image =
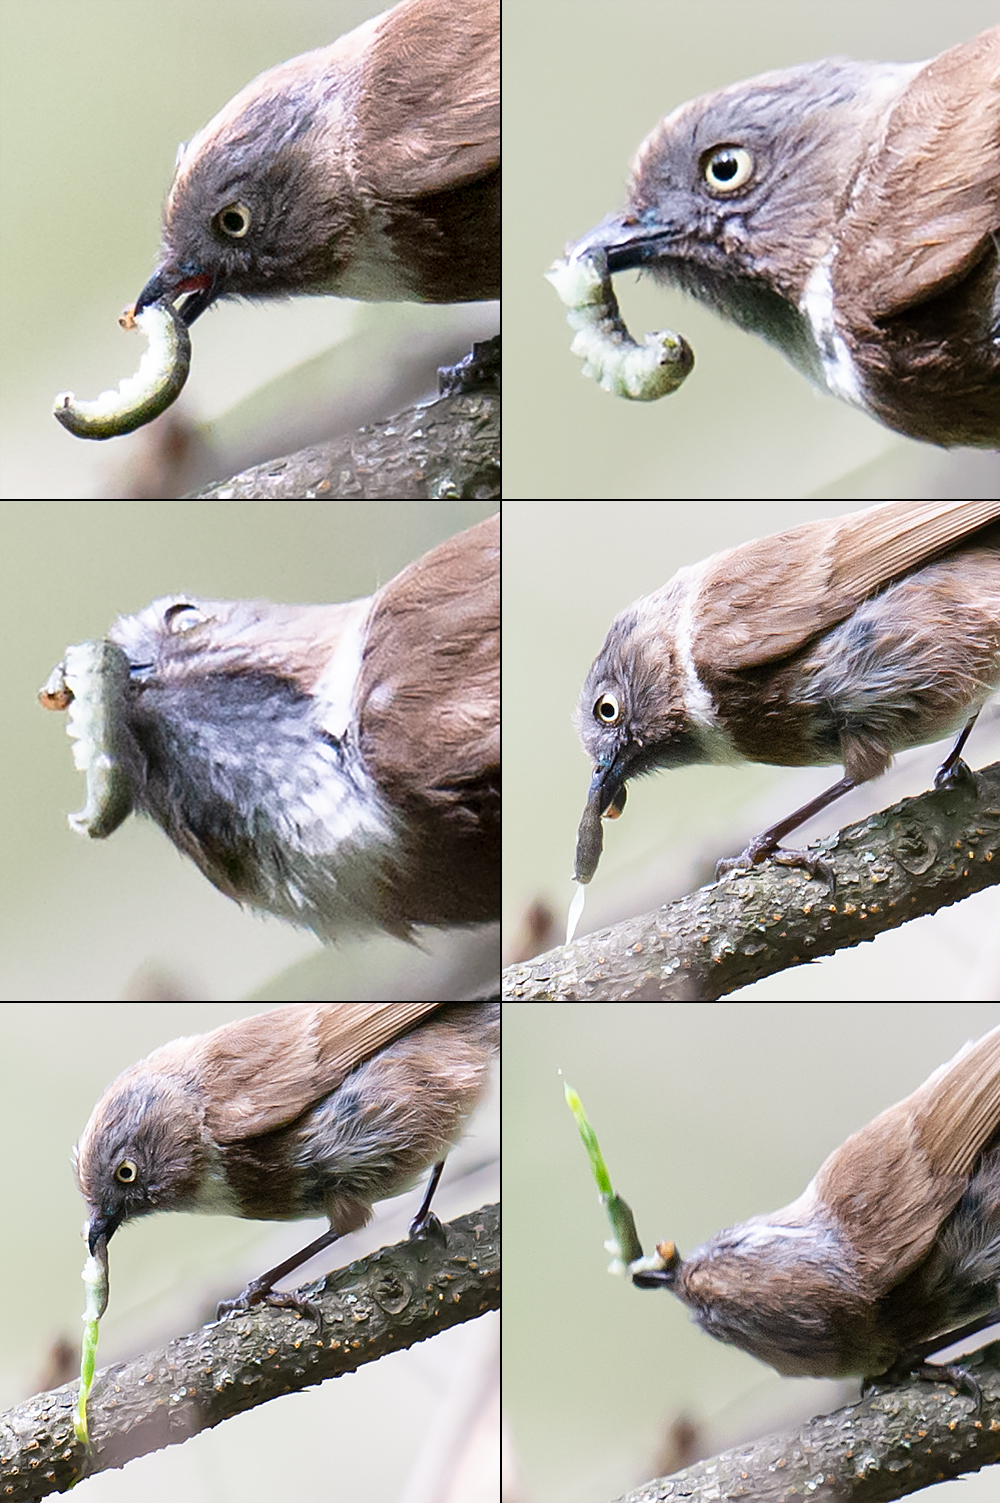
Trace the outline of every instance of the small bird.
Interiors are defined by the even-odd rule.
[[[88,804],[70,823],[93,838],[109,836],[133,810],[150,816],[221,891],[240,902],[311,928],[322,937],[378,928],[411,940],[416,926],[480,925],[500,917],[499,516],[493,516],[438,545],[369,597],[340,605],[281,606],[262,601],[210,601],[186,594],[167,597],[113,623],[106,641],[71,647],[39,695],[45,708],[69,709],[76,764],[88,774]]]
[[[102,1094],[73,1154],[78,1183],[88,1207],[87,1238],[91,1254],[107,1267],[107,1243],[122,1224],[153,1212],[169,1210],[223,1214],[258,1220],[286,1221],[327,1216],[330,1230],[252,1282],[238,1299],[220,1306],[220,1314],[246,1309],[262,1301],[299,1308],[306,1304],[293,1294],[272,1293],[272,1285],[335,1241],[367,1224],[374,1202],[403,1192],[429,1167],[434,1166],[426,1195],[410,1229],[416,1237],[433,1221],[429,1207],[447,1152],[487,1087],[490,1063],[499,1049],[499,1005],[490,1003],[344,1003],[286,1006],[250,1015],[203,1035],[175,1039],[124,1071]]]
[[[410,300],[445,303],[492,299],[500,296],[499,0],[404,0],[333,43],[285,62],[256,77],[181,149],[165,210],[161,261],[135,304],[136,315],[154,303],[188,293],[179,313],[188,326],[218,298],[328,294],[364,300]]]
[[[880,1114],[829,1155],[801,1196],[785,1208],[724,1230],[682,1259],[671,1242],[660,1244],[657,1256],[631,1274],[637,1286],[670,1288],[707,1333],[750,1354],[787,1376],[897,1378],[912,1370],[929,1377],[965,1378],[959,1369],[924,1365],[925,1357],[1000,1320],[1000,1026],[964,1048],[912,1094]]]
[[[581,739],[594,764],[587,804],[579,829],[575,880],[589,883],[599,862],[603,841],[601,819],[622,813],[628,780],[664,767],[749,761],[788,766],[843,764],[845,777],[751,842],[740,857],[719,869],[773,859],[794,865],[817,865],[802,852],[776,851],[781,838],[855,786],[883,774],[897,752],[962,732],[935,780],[938,786],[968,772],[958,756],[981,707],[1000,686],[1000,501],[897,502],[814,522],[747,543],[682,569],[660,589],[624,610],[613,621],[580,695],[577,723]]]
[[[924,62],[896,65],[832,58],[755,77],[682,104],[657,125],[634,157],[627,203],[576,243],[571,255],[605,251],[610,273],[637,267],[680,287],[741,326],[772,341],[810,379],[901,433],[941,445],[1000,446],[1000,26]]]

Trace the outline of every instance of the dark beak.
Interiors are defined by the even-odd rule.
[[[189,265],[179,267],[170,263],[166,263],[155,272],[141,292],[135,306],[136,315],[155,303],[166,301],[172,302],[181,294],[190,293],[178,311],[183,322],[188,326],[212,304],[218,294],[212,276],[196,267]]]
[[[648,223],[638,216],[623,211],[608,216],[567,250],[567,256],[576,256],[597,249],[606,251],[609,272],[613,273],[643,266],[669,253],[672,241],[676,238],[671,229],[660,224]]]
[[[87,1237],[89,1250],[92,1256],[101,1256],[106,1262],[106,1245],[125,1217],[121,1211],[108,1215],[98,1212],[90,1218],[87,1228]],[[100,1245],[102,1253],[97,1252]]]

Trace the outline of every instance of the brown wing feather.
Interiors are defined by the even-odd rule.
[[[862,1258],[859,1276],[866,1298],[876,1300],[925,1257],[942,1223],[960,1199],[976,1160],[1000,1131],[1000,1030],[999,1026],[979,1040],[969,1044],[909,1096],[875,1118],[830,1155],[816,1175],[815,1192],[832,1210]]]
[[[295,1119],[308,1107],[338,1087],[350,1071],[435,1011],[441,1003],[343,1003],[316,1005],[287,1005],[226,1024],[203,1037],[197,1053],[205,1084],[206,1126],[218,1143],[226,1144],[268,1132]]]
[[[455,188],[497,168],[500,158],[500,0],[406,0],[387,12],[365,64],[364,82],[357,104],[357,129],[364,147],[359,177],[379,198],[410,199]]]
[[[779,659],[797,651],[813,636],[846,618],[861,600],[913,568],[928,561],[1000,517],[1000,500],[892,503],[846,516],[808,524],[739,546],[708,561],[700,586],[695,614],[698,623],[693,642],[695,663],[703,660],[716,670],[741,670]]]
[[[983,256],[990,236],[1000,229],[1000,29],[999,25],[933,59],[912,81],[891,113],[884,138],[854,196],[839,235],[839,251],[834,270],[835,296],[856,300],[876,319],[896,314],[964,276]]]
[[[397,575],[375,596],[357,694],[362,752],[372,776],[399,803],[440,799],[444,804],[472,783],[483,783],[500,771],[499,643],[500,623],[499,581],[500,543],[499,516],[493,516],[443,543]]]

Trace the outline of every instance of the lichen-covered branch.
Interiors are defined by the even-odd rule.
[[[820,843],[819,853],[835,875],[836,889],[800,870],[765,862],[750,872],[734,873],[650,913],[591,934],[503,972],[503,1000],[715,1000],[764,977],[850,947],[1000,883],[1000,763],[994,763],[951,789],[934,790],[886,809]]]
[[[339,1376],[499,1306],[499,1206],[489,1205],[446,1225],[443,1236],[402,1242],[335,1272],[307,1292],[323,1316],[320,1330],[311,1318],[263,1304],[248,1314],[214,1322],[132,1362],[109,1367],[97,1373],[87,1412],[94,1454],[88,1459],[72,1433],[77,1382],[37,1395],[0,1416],[0,1498],[6,1503],[29,1503],[69,1488],[85,1474],[122,1466],[131,1459],[185,1439],[272,1398]]]
[[[368,424],[352,433],[263,463],[196,492],[194,499],[476,499],[491,500],[500,498],[500,396],[487,390],[470,394],[441,397],[434,402],[417,404],[388,419]]]
[[[879,1390],[858,1403],[813,1419],[795,1431],[769,1436],[695,1464],[668,1477],[653,1480],[619,1498],[615,1503],[721,1503],[741,1499],[764,1503],[888,1503],[937,1482],[977,1471],[1000,1461],[1000,1341],[983,1349],[964,1362],[982,1387],[982,1406],[977,1414],[973,1398],[947,1385],[912,1379],[906,1385]]]

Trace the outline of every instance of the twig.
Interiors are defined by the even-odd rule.
[[[109,1367],[97,1374],[88,1409],[93,1452],[90,1464],[72,1432],[77,1382],[35,1396],[0,1417],[0,1498],[6,1503],[29,1503],[69,1488],[84,1475],[122,1466],[129,1460],[183,1440],[270,1399],[352,1371],[392,1351],[400,1350],[499,1306],[499,1206],[489,1205],[446,1225],[444,1240],[432,1237],[396,1244],[334,1273],[306,1292],[323,1316],[321,1331],[310,1318],[265,1305],[247,1315],[212,1323],[132,1362]]]

